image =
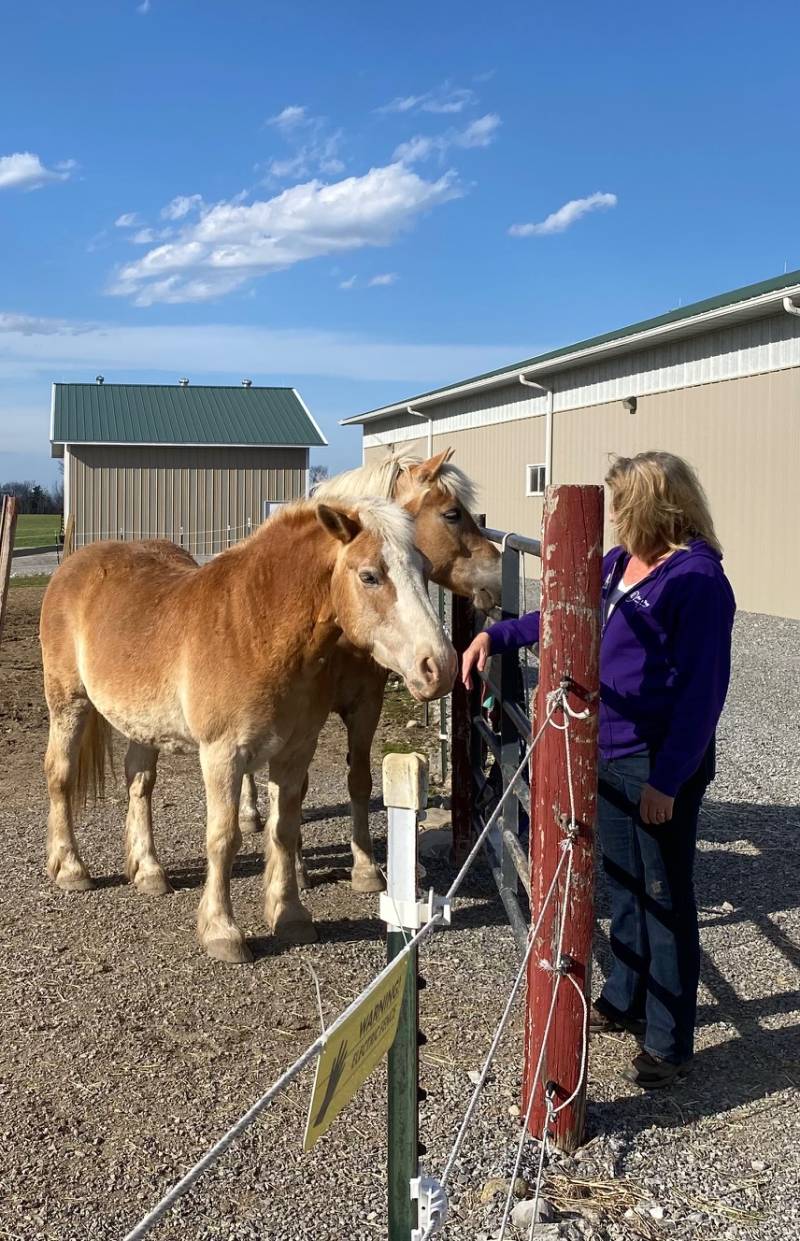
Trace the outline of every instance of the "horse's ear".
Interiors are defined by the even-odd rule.
[[[411,468],[410,472],[418,482],[432,482],[437,478],[442,468],[450,459],[455,451],[452,447],[448,447],[440,453]]]
[[[332,536],[344,544],[351,543],[362,530],[362,526],[356,514],[350,510],[324,504],[320,504],[317,509],[317,516],[320,523]]]

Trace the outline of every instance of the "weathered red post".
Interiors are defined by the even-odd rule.
[[[570,718],[569,733],[576,820],[580,830],[575,846],[562,952],[570,961],[570,974],[588,996],[593,931],[594,831],[596,807],[601,565],[603,522],[603,489],[597,486],[555,485],[547,488],[544,506],[542,540],[542,592],[539,652],[540,674],[534,713],[535,728],[546,716],[548,695],[569,678],[569,705],[578,712],[590,707],[587,719]],[[539,1080],[533,1081],[557,976],[540,966],[543,961],[557,966],[558,935],[564,898],[565,865],[556,897],[546,910],[528,967],[523,1114],[534,1091],[529,1131],[540,1137],[547,1115],[544,1086],[554,1083],[553,1103],[556,1107],[573,1093],[579,1082],[584,1032],[584,1012],[577,990],[564,978],[560,986]],[[570,814],[564,733],[548,727],[533,752],[531,776],[531,913],[532,925],[539,916],[561,854],[564,830]],[[582,1141],[585,1110],[585,1089],[555,1118],[552,1135],[557,1146],[569,1152]],[[555,711],[554,723],[564,724],[563,712]]]

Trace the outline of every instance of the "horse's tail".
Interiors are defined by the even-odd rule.
[[[112,735],[110,727],[94,706],[91,706],[89,716],[85,726],[78,757],[78,764],[74,795],[76,806],[86,806],[90,792],[92,800],[96,801],[105,796],[105,785],[106,763],[113,769]]]

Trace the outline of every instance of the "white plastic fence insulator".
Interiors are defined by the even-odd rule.
[[[418,1227],[411,1232],[411,1241],[422,1241],[423,1236],[430,1237],[439,1232],[448,1217],[449,1205],[446,1191],[439,1181],[432,1177],[423,1175],[410,1181],[411,1198],[418,1201]]]

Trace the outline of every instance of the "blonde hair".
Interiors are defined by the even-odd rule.
[[[672,551],[686,548],[690,539],[701,538],[720,554],[722,549],[715,531],[705,492],[693,467],[680,457],[666,451],[648,451],[630,458],[620,457],[615,458],[604,480],[611,490],[615,527],[620,541],[627,551],[649,562],[668,550]]]

